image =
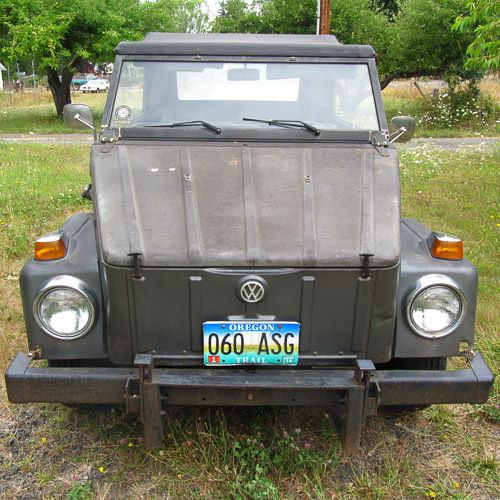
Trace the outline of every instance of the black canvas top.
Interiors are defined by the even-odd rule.
[[[220,34],[158,33],[147,33],[143,42],[121,42],[116,49],[116,55],[182,55],[275,56],[338,57],[343,58],[370,58],[376,56],[374,49],[367,45],[341,45],[333,35],[285,35],[253,34]]]

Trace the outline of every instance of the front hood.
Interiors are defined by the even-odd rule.
[[[104,261],[113,266],[131,266],[131,253],[143,254],[141,265],[148,267],[360,267],[360,254],[373,254],[370,265],[376,267],[391,267],[399,261],[399,178],[397,150],[384,148],[383,155],[371,145],[325,144],[311,146],[302,144],[183,143],[131,142],[108,145],[93,145],[92,170],[95,205]]]

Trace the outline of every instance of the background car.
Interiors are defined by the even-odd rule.
[[[72,80],[71,84],[74,90],[78,91],[82,85],[86,84],[89,81],[96,79],[96,76],[92,74],[78,73],[80,74],[76,74]]]
[[[80,86],[80,91],[81,89],[84,93],[87,92],[104,92],[108,90],[110,86],[110,84],[108,80],[102,79],[96,79],[89,81],[85,84]]]

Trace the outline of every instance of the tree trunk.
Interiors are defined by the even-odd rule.
[[[64,106],[71,103],[71,95],[70,91],[73,72],[66,68],[63,69],[61,78],[58,74],[56,69],[47,68],[48,84],[53,97],[58,118],[62,116]]]
[[[380,85],[382,91],[383,90],[392,82],[392,80],[399,76],[397,73],[392,73],[388,75],[384,78],[384,79],[380,81]]]

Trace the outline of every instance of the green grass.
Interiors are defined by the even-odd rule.
[[[0,133],[30,133],[43,134],[66,133],[92,133],[85,130],[73,130],[66,127],[63,121],[57,117],[51,94],[45,91],[38,91],[34,93],[10,94],[0,92]],[[95,123],[100,123],[107,94],[93,94],[73,93],[72,102],[89,104],[93,110]]]
[[[359,455],[349,458],[341,454],[330,416],[319,409],[219,408],[186,408],[169,412],[164,449],[154,452],[143,449],[141,424],[118,409],[72,409],[59,405],[7,405],[4,385],[0,385],[0,497],[23,497],[37,491],[37,496],[78,499],[114,497],[233,498],[430,498],[463,499],[494,498],[498,492],[497,432],[498,400],[495,392],[487,405],[434,406],[425,411],[396,418],[390,414],[370,419],[364,429]],[[480,276],[477,325],[477,345],[498,374],[500,355],[498,336],[500,330],[498,281],[500,216],[498,172],[499,152],[442,153],[423,146],[402,152],[403,215],[416,217],[434,229],[447,231],[463,237],[467,256],[478,268]],[[89,203],[79,197],[80,190],[88,180],[88,146],[0,145],[0,275],[2,290],[0,309],[0,372],[17,351],[25,348],[25,337],[16,277],[24,260],[31,255],[33,238],[58,227],[69,214],[89,208]]]
[[[382,93],[386,115],[388,121],[395,116],[401,115],[417,117],[423,113],[424,105],[423,99],[419,97],[396,96],[386,93]]]
[[[34,237],[47,230],[57,221],[61,220],[65,213],[84,207],[91,208],[81,197],[82,187],[91,180],[88,175],[88,148],[82,147],[66,148],[62,157],[60,146],[45,147],[20,148],[13,145],[0,143],[0,226],[2,230],[0,237],[0,246],[2,253],[7,259],[25,256],[31,246]]]

